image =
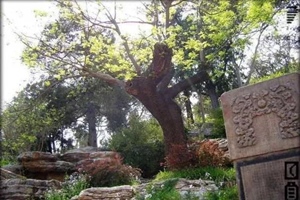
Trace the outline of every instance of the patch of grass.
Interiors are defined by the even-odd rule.
[[[235,172],[234,168],[223,168],[207,167],[204,167],[200,168],[192,168],[180,170],[168,171],[162,171],[157,174],[155,178],[155,181],[167,180],[173,178],[184,178],[192,180],[201,179],[212,180],[219,183],[219,182],[234,181],[235,179]]]
[[[143,196],[140,195],[135,199],[140,200],[166,200],[164,199],[173,200],[181,200],[181,197],[179,193],[175,188],[175,186],[178,181],[178,179],[172,179],[165,181],[162,185],[158,185],[150,184],[147,189],[147,194]]]
[[[204,196],[204,199],[207,200],[238,200],[238,193],[237,186],[230,186],[232,187],[227,187],[223,188],[220,190],[206,193]]]
[[[45,195],[45,200],[68,200],[77,195],[83,190],[88,188],[89,187],[88,180],[83,176],[79,176],[72,180],[72,179],[66,181],[61,190],[52,190],[48,191]],[[69,179],[69,176],[68,178],[65,179]]]
[[[235,182],[235,170],[232,168],[224,168],[206,167],[201,168],[191,168],[180,170],[166,171],[158,173],[155,178],[152,182],[147,189],[147,194],[143,196],[138,196],[137,200],[163,200],[167,199],[174,200],[195,200],[200,198],[191,193],[189,193],[183,196],[174,188],[179,178],[184,178],[192,180],[201,179],[206,180],[210,180],[214,181],[219,188],[219,191],[209,192],[204,195],[205,200],[238,200],[237,188],[235,184],[234,185],[226,184],[226,182],[229,183]],[[162,185],[157,182],[161,182],[164,181],[166,182]]]

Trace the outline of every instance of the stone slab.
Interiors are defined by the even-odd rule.
[[[281,77],[256,84],[232,90],[221,95],[221,100],[228,144],[231,159],[235,160],[248,157],[262,155],[268,153],[280,151],[300,147],[300,119],[299,115],[300,109],[300,73],[293,73]]]
[[[260,156],[253,158],[235,161],[235,166],[237,173],[237,182],[239,190],[239,194],[240,200],[258,200],[262,199],[265,200],[295,200],[300,199],[300,188],[299,190],[300,182],[299,176],[300,164],[300,148],[277,153],[274,153],[263,156]],[[294,193],[287,194],[287,190],[289,185],[296,185],[299,191],[295,190],[298,194]],[[298,163],[298,167],[295,167],[291,170],[288,169],[288,164],[286,167],[287,162],[294,163]],[[288,179],[290,172],[295,175],[293,179]]]

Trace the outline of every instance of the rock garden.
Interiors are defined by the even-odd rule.
[[[122,157],[119,153],[112,151],[102,151],[98,148],[90,147],[70,150],[63,154],[52,154],[45,152],[34,151],[30,152],[24,152],[18,156],[18,163],[13,165],[6,165],[1,168],[1,198],[6,200],[15,199],[25,200],[30,199],[70,199],[74,200],[105,199],[135,200],[144,199],[204,199],[223,191],[225,188],[229,188],[229,192],[235,192],[234,184],[235,186],[235,173],[233,169],[229,167],[231,164],[228,152],[226,139],[206,139],[199,142],[195,142],[190,145],[191,152],[197,150],[203,152],[197,156],[202,160],[202,165],[207,167],[199,167],[193,166],[183,169],[163,170],[151,178],[142,178],[142,170],[123,163]]]

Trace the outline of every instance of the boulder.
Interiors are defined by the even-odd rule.
[[[86,152],[67,152],[61,156],[60,155],[60,159],[67,162],[76,163],[82,160],[89,159],[89,157],[90,153]]]
[[[82,191],[81,191],[79,195],[72,198],[71,200],[129,200],[133,198],[135,194],[134,189],[132,186],[126,185],[122,185],[124,186],[106,187],[99,187],[89,188]]]
[[[187,196],[186,195],[190,194],[194,196],[200,198],[198,199],[203,199],[203,197],[205,193],[210,191],[214,191],[218,190],[218,188],[214,182],[214,181],[207,180],[203,180],[199,179],[200,180],[195,180],[179,179],[175,187],[177,191],[179,191],[180,194],[183,199]]]
[[[69,150],[65,153],[88,153],[100,151],[102,150],[96,147],[86,146],[88,147],[85,147],[74,149]]]
[[[20,174],[30,178],[44,180],[49,180],[54,179],[60,181],[64,181],[65,175],[76,171],[82,169],[96,160],[104,160],[110,162],[115,159],[119,157],[119,155],[117,152],[109,151],[102,151],[98,148],[92,147],[85,147],[83,148],[70,150],[62,155],[53,154],[46,152],[33,151],[31,152],[25,152],[19,155],[17,159],[18,159],[20,168],[19,171],[23,173]]]
[[[61,160],[73,163],[75,166],[76,170],[80,171],[85,171],[85,166],[87,166],[95,161],[101,160],[106,161],[109,163],[116,159],[120,157],[120,156],[117,152],[111,151],[101,151],[97,148],[93,147],[87,147],[79,149],[71,150],[70,150],[61,156],[60,157]]]
[[[11,179],[17,178],[21,179],[25,179],[27,178],[23,176],[12,172],[7,170],[3,168],[0,168],[0,180]]]
[[[218,190],[218,188],[214,182],[209,180],[204,180],[198,179],[200,180],[190,180],[182,178],[179,178],[175,186],[175,188],[180,194],[183,200],[184,199],[185,199],[188,194],[192,195],[199,198],[199,199],[203,199],[204,193],[205,193],[209,191],[214,191]],[[147,189],[145,189],[149,187],[149,183],[144,183],[146,184],[141,184],[137,186],[135,186],[136,193],[140,196],[147,196]],[[166,181],[160,181],[153,184],[153,187],[162,188],[165,182]],[[133,200],[137,199],[136,198],[135,196],[132,200]]]
[[[32,151],[30,152],[25,152],[21,154],[17,157],[17,160],[22,163],[23,162],[34,161],[38,160],[42,160],[46,161],[53,162],[57,161],[58,159],[57,155],[49,153],[49,152]]]
[[[93,160],[101,158],[114,158],[120,155],[116,152],[110,151],[100,151],[99,149],[92,147],[87,147],[85,148],[73,150],[68,151],[61,156],[60,155],[60,160],[61,160],[74,163],[75,164],[82,161],[87,160]],[[84,162],[88,162],[90,161],[86,161]]]
[[[35,151],[31,152],[25,152],[18,156],[18,160],[20,164],[24,170],[24,176],[35,179],[45,180],[49,180],[54,179],[59,181],[63,181],[66,174],[69,174],[75,171],[75,166],[73,163],[59,160],[58,156],[56,155],[51,154],[47,152],[40,152]]]
[[[22,166],[18,164],[14,164],[12,165],[6,165],[1,167],[1,168],[11,172],[19,175],[23,175],[23,170],[24,170]]]
[[[42,172],[40,173],[49,172],[62,172],[66,173],[67,172],[73,171],[75,170],[74,166],[75,167],[73,163],[62,161],[50,162],[42,160],[34,160],[36,161],[23,162],[22,164],[25,170],[29,171],[30,172]]]
[[[144,183],[139,185],[133,186],[126,185],[113,187],[101,187],[89,188],[84,190],[78,195],[73,197],[71,200],[103,200],[101,199],[110,200],[135,200],[139,197],[143,197],[147,196],[147,188],[149,187],[149,183]],[[181,195],[182,199],[186,198],[188,194],[192,195],[199,198],[199,199],[203,199],[204,193],[211,191],[215,191],[219,189],[214,182],[209,180],[189,180],[181,178],[176,182],[175,188]],[[162,188],[165,182],[166,181],[161,181],[153,183],[153,187]]]
[[[46,191],[52,189],[60,189],[62,184],[58,181],[52,180],[46,180],[24,179],[5,179],[7,180],[2,180],[0,187],[0,189],[1,199],[10,200],[25,200],[30,199],[34,200],[43,199]]]

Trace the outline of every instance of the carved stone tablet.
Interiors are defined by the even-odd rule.
[[[222,94],[221,101],[225,123],[226,132],[231,159],[237,159],[249,157],[300,147],[300,97],[300,73],[293,73],[284,76],[249,86],[239,88]]]

